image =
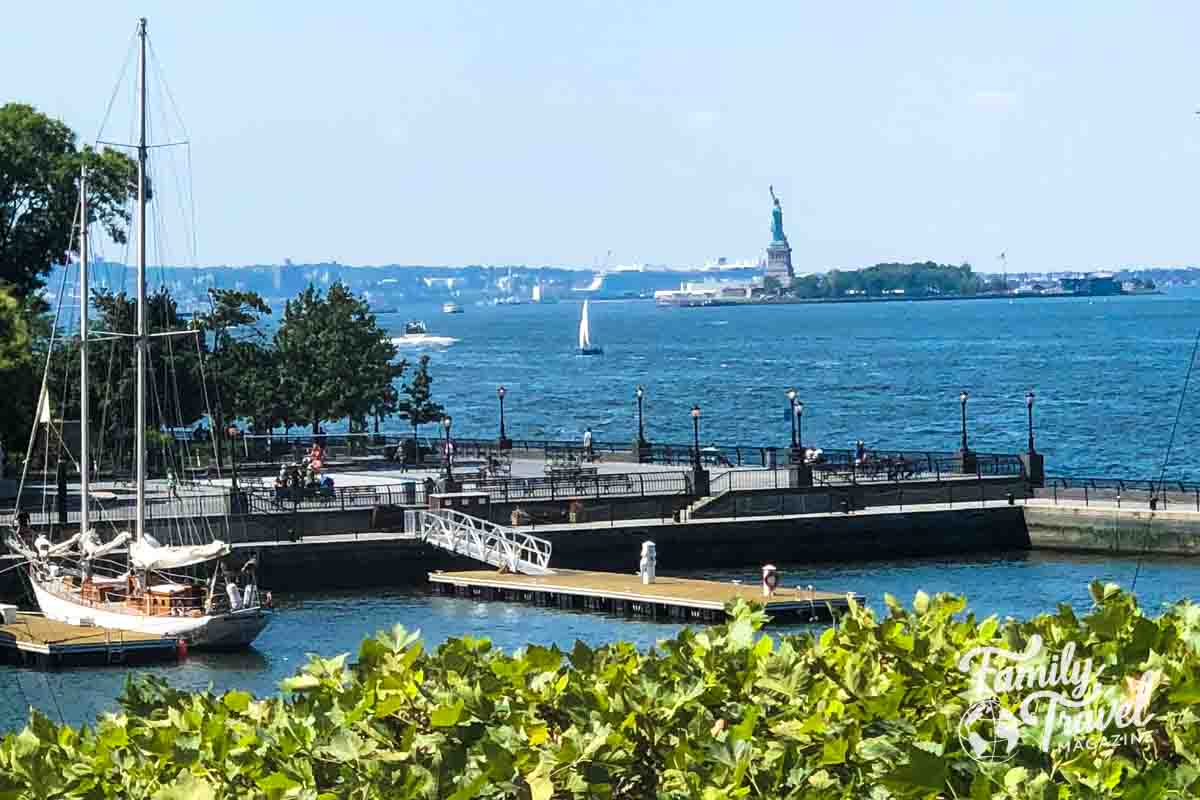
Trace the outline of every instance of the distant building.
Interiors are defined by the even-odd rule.
[[[767,258],[764,277],[777,279],[784,287],[790,286],[794,273],[791,258],[791,249],[783,230],[782,213],[780,202],[773,191],[773,187],[769,187],[773,203],[772,220],[772,240],[767,249]]]
[[[1085,275],[1081,277],[1061,278],[1060,283],[1063,292],[1069,294],[1092,296],[1117,295],[1122,293],[1121,286],[1112,275]]]

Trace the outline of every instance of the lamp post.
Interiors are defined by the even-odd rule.
[[[1033,408],[1035,399],[1035,395],[1033,391],[1029,391],[1026,396],[1026,400],[1028,416],[1028,451],[1031,455],[1036,452],[1035,450],[1033,426]]]
[[[639,447],[645,444],[643,410],[643,402],[644,390],[643,386],[638,385],[635,390],[638,414],[638,443]]]
[[[803,439],[802,426],[802,422],[804,406],[803,402],[796,402],[794,409],[795,413],[794,415],[796,422],[798,431],[796,445],[797,449],[802,449],[803,447],[802,443]]]
[[[498,445],[500,450],[506,450],[511,448],[511,443],[507,438],[505,429],[504,400],[507,389],[502,385],[497,388],[497,394],[499,402],[499,420],[500,424],[499,429],[499,438]]]
[[[964,389],[959,396],[961,411],[961,451],[965,453],[969,452],[966,425],[966,407],[968,398],[968,394]]]
[[[797,394],[795,388],[789,388],[786,393],[790,403],[791,419],[791,446],[793,450],[798,447],[796,418],[797,410],[796,398]]]
[[[698,405],[693,405],[691,411],[694,433],[694,454],[692,484],[692,489],[695,494],[700,497],[708,496],[710,491],[709,472],[704,468],[701,456],[699,440],[699,424],[701,411]]]
[[[698,430],[699,432],[699,423],[701,411],[698,405],[693,405],[690,413],[693,421],[694,433],[694,461],[695,469],[699,470],[701,466],[700,452]]]
[[[450,434],[452,423],[452,417],[448,415],[443,418],[442,423],[445,434],[444,458],[446,470],[446,491],[452,491],[453,482],[452,465],[452,454],[450,442]]]

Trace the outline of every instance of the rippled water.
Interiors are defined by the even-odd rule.
[[[877,447],[956,450],[959,443],[959,391],[967,389],[970,445],[980,451],[1017,452],[1027,440],[1025,393],[1034,389],[1037,444],[1053,473],[1147,478],[1159,473],[1200,316],[1200,291],[1160,296],[1047,299],[660,309],[649,302],[599,302],[589,312],[593,333],[606,349],[603,358],[574,355],[578,303],[468,308],[465,314],[443,315],[433,305],[415,306],[381,317],[381,323],[398,333],[408,317],[424,318],[431,332],[460,340],[446,348],[405,348],[405,356],[430,352],[435,393],[453,415],[455,432],[465,436],[496,436],[498,409],[495,387],[505,384],[507,433],[514,437],[579,439],[588,425],[598,440],[631,441],[636,433],[635,385],[644,384],[647,437],[662,442],[690,442],[692,404],[702,406],[701,439],[724,444],[786,445],[790,432],[784,390],[795,385],[804,404],[804,441],[828,448],[849,448],[860,438]],[[1169,475],[1200,479],[1200,423],[1194,391],[1189,393]]]
[[[1026,443],[1024,392],[1035,389],[1038,443],[1052,472],[1144,478],[1158,473],[1196,330],[1199,293],[1133,298],[915,303],[661,310],[646,302],[593,304],[592,329],[607,352],[599,359],[573,355],[578,304],[469,308],[463,315],[444,315],[428,304],[381,318],[398,335],[409,317],[425,317],[431,334],[459,340],[432,350],[435,396],[448,407],[460,435],[492,436],[496,433],[496,385],[507,385],[507,432],[514,437],[578,438],[589,425],[598,440],[630,441],[636,432],[634,385],[645,384],[648,436],[659,441],[685,442],[691,437],[689,410],[694,402],[703,407],[702,439],[722,443],[785,444],[790,433],[783,391],[795,384],[805,404],[804,440],[825,447],[847,447],[859,437],[878,447],[953,449],[958,445],[958,391],[968,389],[970,444],[978,450],[1016,451]],[[576,637],[595,644],[622,638],[647,646],[677,627],[536,607],[427,596],[421,588],[399,587],[389,592],[278,596],[279,613],[252,653],[240,655],[193,655],[183,664],[150,669],[182,687],[246,688],[263,695],[304,662],[306,653],[354,652],[363,637],[396,624],[421,629],[429,646],[462,634],[484,635],[508,650],[530,641],[570,646]],[[990,557],[784,566],[783,583],[862,593],[877,607],[886,591],[908,601],[917,589],[966,593],[975,612],[1027,617],[1066,602],[1086,608],[1089,579],[1132,582],[1135,560],[1014,552]],[[0,667],[0,730],[20,725],[28,702],[77,723],[111,707],[127,671],[113,668],[42,673]],[[1187,561],[1152,560],[1145,563],[1137,587],[1146,608],[1199,593],[1200,570]],[[1186,401],[1170,476],[1200,478],[1200,422],[1193,389]],[[714,573],[706,577],[758,582],[755,569]]]
[[[397,624],[421,631],[428,648],[449,638],[465,635],[484,636],[509,652],[530,642],[570,647],[577,638],[594,645],[623,638],[646,647],[680,629],[675,625],[526,605],[433,596],[418,590],[400,588],[368,594],[328,593],[280,597],[277,616],[252,652],[241,654],[191,654],[184,663],[138,670],[167,677],[175,685],[188,688],[248,689],[260,695],[273,693],[279,681],[301,667],[310,651],[329,656],[344,652],[356,653],[361,639]],[[1090,603],[1086,584],[1095,578],[1130,586],[1137,565],[1133,559],[1020,552],[951,560],[927,559],[849,564],[781,565],[782,586],[807,585],[862,594],[874,608],[881,608],[885,591],[908,603],[917,589],[967,594],[970,610],[981,616],[993,614],[1026,618],[1066,602],[1084,610]],[[0,667],[0,730],[21,726],[27,703],[72,722],[90,721],[101,711],[111,710],[129,670],[116,668],[40,672]],[[1171,601],[1200,595],[1200,570],[1187,562],[1151,558],[1144,563],[1136,586],[1143,608],[1156,609]],[[747,569],[692,574],[718,580],[758,581],[757,570]]]

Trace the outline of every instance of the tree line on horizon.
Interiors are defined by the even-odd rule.
[[[830,299],[856,296],[877,297],[901,293],[906,296],[966,296],[1002,291],[1005,285],[1001,276],[984,277],[973,272],[971,265],[966,263],[956,266],[927,261],[912,263],[882,263],[856,270],[831,270],[825,273],[796,276],[786,288],[776,279],[768,277],[764,287],[779,294],[805,299]]]

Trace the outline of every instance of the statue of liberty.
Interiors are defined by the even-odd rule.
[[[782,212],[779,200],[773,190],[773,184],[769,188],[774,207],[772,213],[773,220],[772,225],[772,233],[773,243],[781,243],[786,244],[787,240],[783,230],[782,216]]]

